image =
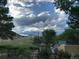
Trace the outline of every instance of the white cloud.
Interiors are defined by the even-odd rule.
[[[43,2],[41,1],[50,2],[54,2],[54,0],[18,0],[25,3],[26,2],[34,2],[32,1],[39,2]]]
[[[31,19],[32,17],[32,19],[36,17],[36,15],[32,13],[26,16],[27,17]]]
[[[31,3],[29,4],[27,4],[26,7],[31,7],[35,4]]]
[[[43,31],[36,27],[25,27],[23,32],[27,32],[28,31],[29,32],[36,31],[40,32],[38,31]]]
[[[18,3],[20,1],[18,0],[8,0],[8,3]]]
[[[44,11],[46,12],[42,12],[36,16],[40,17],[38,16],[44,16],[42,15],[46,16],[50,16],[49,11]]]
[[[11,4],[9,7],[10,13],[14,18],[18,18],[24,15],[27,15],[33,13],[33,12],[30,8],[18,7],[14,6],[16,5]]]
[[[27,16],[20,19],[15,20],[16,24],[20,27],[19,28],[16,26],[14,30],[15,32],[19,32],[16,30],[19,30],[20,33],[29,32],[40,32],[46,29],[52,29],[56,30],[56,32],[60,33],[64,31],[64,29],[68,26],[66,24],[66,20],[63,18],[65,18],[65,14],[61,12],[59,15],[60,16],[56,19],[53,18],[51,14],[50,16],[48,12],[43,12],[41,13],[36,16],[33,14],[31,14]],[[54,16],[59,16],[57,15],[56,15]],[[65,27],[65,25],[66,25],[66,26]]]
[[[48,2],[52,2],[53,4],[54,0],[35,0],[38,2],[43,1]]]
[[[23,30],[21,26],[17,26],[16,24],[15,29],[14,27],[12,31],[13,31],[17,33],[21,34]]]
[[[16,6],[10,5],[9,10],[10,8],[10,14],[14,17],[16,18],[19,14],[20,15],[21,12],[18,10]]]
[[[33,2],[33,0],[18,0],[25,3],[26,2]]]
[[[32,7],[34,4],[30,2],[33,2],[33,0],[9,0],[8,2],[9,10],[10,8],[10,13],[14,18],[14,20],[15,28],[12,30],[18,33],[23,35],[23,33],[30,32],[40,32],[46,29],[52,29],[57,30],[55,31],[59,33],[63,32],[66,27],[67,27],[66,22],[67,18],[65,18],[66,16],[64,12],[65,11],[61,11],[60,13],[60,9],[54,9],[56,10],[52,9],[53,10],[55,11],[43,11],[36,15],[35,13],[34,15],[34,12],[32,8],[29,7]],[[35,0],[37,3],[41,1],[52,2],[54,1],[52,0]],[[31,3],[28,3],[29,2]]]

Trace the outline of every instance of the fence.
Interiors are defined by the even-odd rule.
[[[8,50],[4,49],[5,50],[0,49],[0,59],[30,59],[29,56],[20,54],[18,50],[19,49],[13,48],[15,49],[6,49]]]
[[[20,50],[19,52],[17,48],[4,49],[1,49],[0,47],[0,59],[39,59],[38,56],[38,50],[33,50],[29,53],[23,54],[20,53]]]
[[[0,49],[0,59],[48,59],[46,58],[42,58],[37,54],[39,53],[38,50],[33,50],[28,54],[23,55],[19,53],[18,49],[16,48],[11,48],[13,49],[9,49],[5,50],[7,49],[4,50]],[[62,55],[52,54],[49,59],[79,59],[79,56],[77,56],[71,57],[71,56],[68,58],[62,57]]]

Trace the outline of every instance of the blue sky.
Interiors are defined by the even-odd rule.
[[[53,3],[55,1],[51,0],[8,0],[8,2],[7,6],[9,7],[10,13],[8,13],[14,17],[13,22],[15,26],[15,28],[13,28],[13,32],[14,31],[22,35],[37,35],[38,33],[39,31],[39,33],[45,30],[46,29],[54,29],[57,33],[58,34],[63,32],[65,28],[67,28],[68,27],[66,23],[67,19],[68,16],[63,12],[65,11],[61,11],[60,13],[60,9],[56,9]]]

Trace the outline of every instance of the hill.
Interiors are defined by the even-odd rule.
[[[33,40],[32,37],[28,36],[22,36],[17,34],[12,41],[11,39],[6,40],[0,39],[0,45],[32,45]]]

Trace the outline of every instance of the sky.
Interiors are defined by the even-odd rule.
[[[8,4],[7,5],[9,8],[9,13],[13,18],[14,16],[13,22],[15,26],[13,29],[13,31],[19,34],[24,36],[31,35],[38,35],[38,33],[40,33],[46,29],[52,29],[56,31],[58,35],[59,34],[61,33],[69,26],[66,24],[67,18],[69,16],[66,15],[64,11],[60,11],[60,9],[56,9],[55,5],[53,4],[54,2],[54,0],[8,0]]]

